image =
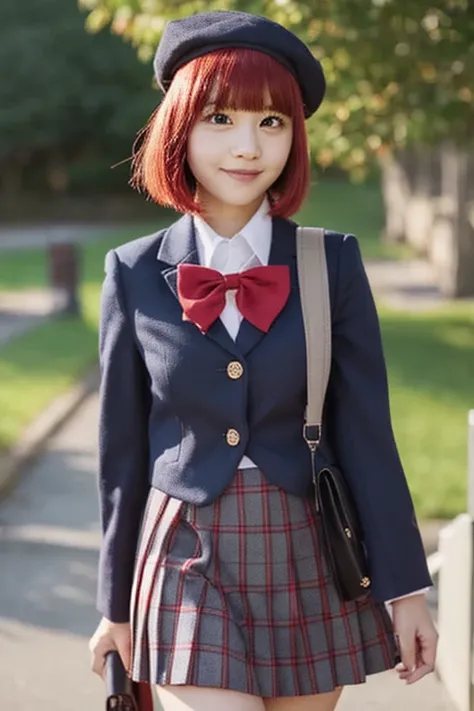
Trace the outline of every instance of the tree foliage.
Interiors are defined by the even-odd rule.
[[[469,0],[306,0],[302,3],[296,0],[78,0],[89,12],[87,23],[90,29],[98,30],[110,24],[114,32],[125,37],[134,44],[143,60],[149,61],[167,20],[211,9],[236,9],[258,13],[276,20],[298,34],[322,61],[328,81],[327,100],[309,124],[312,147],[318,162],[325,166],[337,163],[356,174],[363,174],[372,157],[382,155],[393,148],[413,143],[436,143],[448,137],[466,145],[473,144],[474,133],[474,6]]]
[[[42,160],[62,163],[86,151],[102,151],[121,144],[123,151],[117,159],[124,157],[126,143],[129,147],[137,129],[152,111],[157,99],[152,83],[149,68],[137,61],[135,51],[107,29],[95,35],[84,31],[85,14],[80,12],[75,0],[25,0],[19,3],[11,2],[0,3],[0,64],[2,71],[0,82],[0,167],[3,176],[24,170],[35,161]]]

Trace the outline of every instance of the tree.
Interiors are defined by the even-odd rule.
[[[153,88],[149,69],[137,60],[135,52],[107,30],[95,35],[84,32],[85,15],[79,12],[75,0],[26,0],[21,3],[2,3],[0,9],[0,64],[3,68],[0,86],[0,174],[4,189],[19,190],[33,161],[46,164],[50,184],[58,189],[67,187],[67,162],[87,151],[109,151],[112,160],[124,157],[126,144],[128,149],[138,128],[146,119],[156,105],[157,95]],[[114,156],[118,146],[122,150]]]
[[[336,162],[360,176],[373,157],[414,142],[437,143],[447,135],[465,144],[474,140],[474,6],[466,0],[438,0],[436,8],[431,0],[417,0],[416,4],[401,0],[308,0],[304,2],[267,0],[79,0],[90,12],[87,25],[95,30],[110,24],[115,32],[132,41],[143,59],[150,59],[167,20],[200,11],[216,9],[238,9],[259,13],[281,22],[302,37],[322,61],[328,81],[328,96],[321,109],[310,123],[312,145],[319,163],[325,166]]]
[[[405,239],[412,231],[402,212],[415,216],[416,231],[424,232],[416,241],[430,257],[441,251],[431,244],[430,235],[444,233],[443,242],[448,244],[451,279],[442,282],[446,292],[452,295],[474,294],[474,234],[464,199],[468,191],[471,170],[462,165],[464,153],[472,151],[474,139],[474,5],[467,0],[313,0],[100,0],[79,0],[89,11],[88,25],[96,30],[108,24],[135,45],[141,57],[150,60],[166,20],[205,10],[220,9],[241,9],[264,15],[282,23],[305,40],[323,64],[328,83],[327,99],[309,123],[310,142],[315,160],[323,168],[336,164],[361,180],[375,160],[382,164],[387,212],[387,235]],[[456,208],[450,215],[438,214],[440,188],[448,182],[438,177],[431,181],[430,166],[435,166],[434,176],[452,174],[455,157],[458,161],[456,198],[448,190],[449,201],[456,200]],[[437,220],[443,223],[443,230],[435,229]],[[424,230],[420,226],[420,217],[424,214]]]

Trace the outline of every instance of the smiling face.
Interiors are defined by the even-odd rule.
[[[281,175],[287,163],[292,146],[293,130],[291,118],[270,108],[262,111],[218,110],[211,104],[206,107],[190,132],[187,148],[187,159],[189,167],[197,182],[197,196],[201,204],[213,211],[226,206],[241,207],[254,205],[258,206],[266,193]],[[268,94],[266,103],[272,103]]]
[[[140,134],[133,154],[131,184],[160,204],[172,207],[179,212],[204,215],[207,205],[235,208],[260,202],[264,194],[268,193],[271,216],[289,217],[298,211],[308,190],[310,174],[303,101],[298,84],[291,72],[271,56],[257,50],[244,48],[229,48],[217,50],[191,60],[177,71],[159,107]]]

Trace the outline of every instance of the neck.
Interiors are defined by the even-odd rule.
[[[252,203],[244,206],[225,205],[221,203],[215,204],[211,199],[201,196],[200,201],[202,209],[202,217],[217,234],[225,238],[230,238],[237,234],[250,220],[262,204],[263,196],[259,198]]]

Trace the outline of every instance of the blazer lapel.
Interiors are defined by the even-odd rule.
[[[157,255],[157,259],[171,266],[162,270],[162,275],[179,304],[179,298],[177,284],[178,266],[185,263],[199,265],[199,260],[194,229],[194,223],[191,216],[186,215],[171,226],[163,237]],[[236,356],[242,355],[236,344],[228,333],[219,317],[203,337],[209,338]],[[195,324],[188,324],[193,328],[201,335],[201,333]]]
[[[290,276],[291,290],[288,302],[294,298],[298,288],[297,281],[296,246],[296,226],[293,222],[279,218],[273,218],[272,225],[272,241],[269,259],[269,265],[287,265],[290,270]],[[266,333],[258,329],[245,319],[243,319],[236,340],[236,344],[241,352],[246,355],[259,343]],[[279,321],[283,318],[288,307],[288,303],[272,325],[269,332],[276,327]]]

